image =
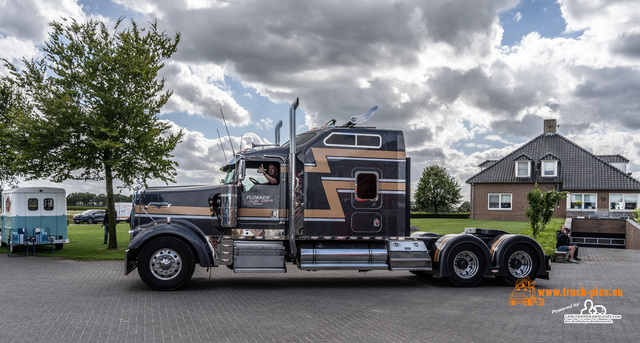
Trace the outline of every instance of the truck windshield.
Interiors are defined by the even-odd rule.
[[[228,170],[226,175],[224,183],[230,183],[235,181],[235,168],[231,168],[233,169]]]

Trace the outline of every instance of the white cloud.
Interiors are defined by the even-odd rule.
[[[522,15],[520,11],[516,13],[513,18],[514,21],[518,22],[522,19]]]
[[[222,109],[228,124],[232,126],[245,126],[252,120],[249,112],[239,105],[234,98],[232,93],[226,87],[224,83],[224,68],[215,64],[208,63],[190,64],[179,62],[171,61],[166,63],[162,73],[166,78],[166,88],[175,91],[163,109],[163,113],[174,112],[183,112],[193,115],[211,116],[223,120],[219,109]]]
[[[256,123],[256,127],[258,127],[260,129],[270,129],[274,127],[273,122],[273,120],[269,118],[263,118],[258,122]]]

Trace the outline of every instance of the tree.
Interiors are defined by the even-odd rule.
[[[130,186],[138,179],[145,181],[152,178],[166,182],[173,181],[177,164],[172,159],[171,153],[182,137],[182,131],[171,133],[169,123],[158,120],[158,114],[171,95],[172,91],[163,91],[165,79],[158,79],[158,71],[164,66],[163,62],[177,50],[180,34],[172,38],[157,28],[157,21],[151,22],[148,28],[140,28],[132,19],[128,28],[121,18],[110,31],[103,22],[91,20],[85,24],[63,18],[63,22],[51,22],[52,33],[42,49],[45,57],[39,61],[22,59],[25,68],[20,71],[8,61],[4,60],[11,73],[7,80],[21,89],[36,110],[27,113],[27,120],[17,127],[21,139],[15,142],[20,155],[17,160],[18,172],[30,178],[48,178],[57,183],[67,179],[88,180],[105,180],[109,214],[109,249],[117,249],[113,184],[114,178],[121,180],[125,187]]]
[[[457,180],[448,174],[445,168],[435,165],[433,165],[425,168],[419,181],[417,190],[415,194],[415,203],[422,209],[432,208],[436,214],[438,209],[451,208],[461,200],[461,189]]]
[[[527,195],[529,206],[526,210],[526,217],[530,219],[530,223],[532,230],[533,238],[537,240],[538,233],[543,231],[553,214],[554,208],[557,202],[565,198],[568,193],[564,191],[559,193],[555,190],[551,190],[544,193],[538,189],[537,182],[534,187]]]
[[[15,139],[17,134],[16,125],[22,121],[25,113],[30,111],[28,103],[22,96],[13,83],[8,80],[0,80],[0,184],[8,183],[12,184],[16,182],[16,176],[18,176],[18,171],[16,171],[16,161],[19,156],[15,148]]]
[[[465,201],[457,208],[458,212],[470,212],[471,210],[471,206],[469,201]]]

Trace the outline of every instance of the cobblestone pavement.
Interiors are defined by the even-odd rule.
[[[0,297],[1,301],[0,342],[332,342],[418,342],[441,341],[472,342],[552,342],[562,340],[576,342],[636,342],[640,329],[640,285],[640,251],[607,249],[582,248],[580,253],[583,260],[580,264],[553,264],[551,280],[536,280],[537,291],[571,289],[622,289],[624,296],[593,296],[593,304],[605,306],[608,314],[622,315],[610,324],[564,324],[564,314],[579,314],[589,296],[543,296],[544,306],[509,305],[508,301],[513,288],[504,286],[490,277],[476,288],[457,288],[440,279],[418,277],[407,272],[301,271],[289,264],[287,274],[235,274],[224,267],[211,269],[211,274],[199,266],[188,287],[172,292],[158,292],[147,289],[135,271],[127,277],[123,276],[123,261],[82,262],[40,257],[12,258],[0,256]]]

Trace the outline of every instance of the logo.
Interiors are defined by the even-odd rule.
[[[612,324],[614,319],[620,319],[623,317],[620,315],[607,314],[607,310],[605,306],[601,305],[594,305],[591,299],[585,300],[583,308],[581,310],[580,314],[564,314],[564,323],[581,324]]]
[[[517,279],[515,285],[514,289],[511,294],[509,300],[509,304],[513,306],[520,304],[527,306],[531,306],[535,305],[539,306],[543,306],[545,301],[544,299],[536,296],[535,291],[535,281],[532,281],[529,277],[521,279]]]
[[[6,200],[6,211],[7,213],[10,212],[11,206],[11,201],[10,197],[7,197]]]
[[[167,207],[168,208],[172,205],[167,202],[151,202],[147,205],[150,206],[154,206],[158,208],[159,209],[163,207]]]

